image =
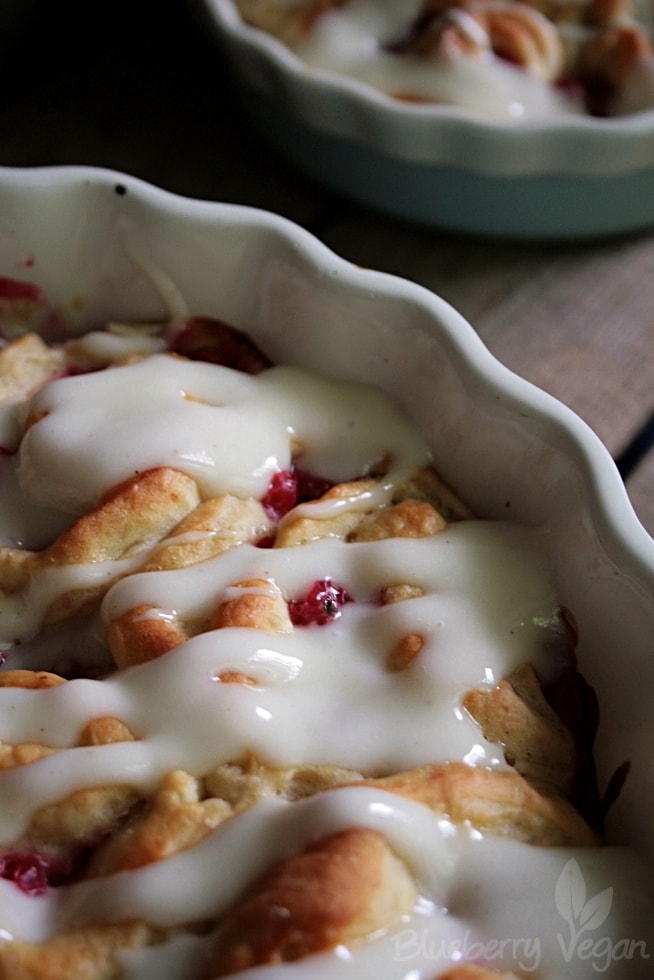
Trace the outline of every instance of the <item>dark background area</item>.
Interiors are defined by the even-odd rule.
[[[0,0],[0,164],[7,166],[78,164],[101,166],[124,171],[179,193],[270,208],[298,219],[302,213],[302,200],[323,192],[299,176],[262,143],[247,122],[212,31],[207,27],[201,6],[193,0],[175,0],[166,4],[120,1],[109,4],[51,3],[46,0]]]

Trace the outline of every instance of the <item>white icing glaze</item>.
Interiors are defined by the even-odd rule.
[[[362,466],[381,459],[391,444],[396,452],[394,467],[405,474],[425,462],[428,455],[425,443],[386,399],[371,391],[362,398],[362,389],[308,376],[290,367],[273,368],[255,377],[217,366],[157,355],[146,360],[104,372],[59,380],[48,385],[32,401],[32,412],[49,414],[29,429],[20,445],[18,469],[23,493],[75,515],[95,505],[109,488],[143,470],[167,464],[196,478],[205,497],[224,492],[261,498],[273,473],[289,465],[294,445],[307,446],[302,465],[339,482],[359,475]]]
[[[306,38],[294,48],[295,53],[310,67],[337,73],[367,84],[389,95],[411,96],[461,108],[486,117],[507,121],[576,114],[582,111],[576,103],[558,92],[535,72],[522,70],[495,56],[490,47],[489,39],[479,24],[468,18],[465,25],[479,46],[479,53],[473,56],[444,55],[428,59],[408,54],[398,55],[385,50],[385,45],[405,36],[421,5],[415,0],[407,4],[393,0],[381,3],[377,0],[351,0],[346,5],[330,11],[319,18]]]
[[[247,629],[218,630],[194,637],[185,644],[183,657],[175,654],[101,681],[78,680],[42,693],[0,688],[0,739],[11,743],[42,740],[52,745],[71,745],[85,722],[96,716],[117,715],[145,741],[63,753],[60,759],[33,763],[29,773],[6,773],[6,786],[20,785],[20,799],[0,797],[0,828],[5,841],[17,837],[35,807],[56,799],[63,786],[101,785],[115,778],[120,757],[135,783],[147,789],[172,768],[185,768],[200,776],[217,763],[239,758],[246,746],[270,764],[331,763],[359,770],[392,771],[429,762],[463,759],[495,767],[503,765],[502,748],[485,743],[478,728],[460,708],[461,697],[469,688],[491,686],[539,649],[557,600],[549,575],[539,569],[538,536],[519,527],[466,521],[433,538],[353,544],[327,541],[292,549],[266,550],[244,545],[213,561],[178,572],[147,573],[122,579],[108,594],[103,609],[108,620],[142,603],[155,608],[159,615],[184,621],[206,614],[229,594],[232,583],[251,577],[271,578],[289,598],[301,594],[315,579],[327,576],[346,587],[355,599],[329,627],[304,627],[282,635]],[[418,662],[398,675],[386,670],[384,659],[401,637],[411,630],[422,632],[426,642]],[[375,598],[388,581],[419,581],[429,592],[425,597],[380,607]],[[223,671],[237,671],[255,679],[256,687],[221,683],[215,679]]]
[[[149,607],[144,616],[184,627],[243,590],[237,583],[254,578],[271,583],[244,589],[296,599],[317,579],[332,577],[353,599],[327,627],[296,627],[284,635],[237,627],[202,633],[158,660],[99,680],[75,680],[47,690],[0,689],[0,741],[13,744],[33,741],[64,749],[28,766],[0,772],[0,843],[9,846],[23,834],[35,810],[81,788],[121,782],[149,792],[175,767],[201,777],[220,762],[237,760],[247,750],[274,766],[324,762],[379,773],[456,759],[494,768],[505,767],[501,746],[489,744],[459,704],[469,687],[489,688],[525,659],[537,659],[558,602],[545,531],[471,520],[451,526],[435,537],[352,543],[329,539],[281,550],[242,545],[209,562],[180,571],[131,574],[133,561],[40,570],[27,597],[4,596],[0,611],[4,639],[36,634],[46,605],[68,590],[123,575],[108,591],[101,610],[105,624],[138,605]],[[555,902],[557,883],[573,857],[591,898],[608,886],[616,890],[610,914],[594,936],[642,943],[629,962],[612,964],[611,978],[642,977],[643,954],[652,952],[652,907],[632,855],[612,849],[558,851],[485,838],[387,793],[354,785],[296,802],[264,800],[210,834],[200,845],[150,866],[50,890],[44,897],[28,897],[0,878],[0,939],[43,940],[67,926],[139,916],[164,927],[219,917],[250,879],[274,860],[329,832],[354,825],[379,829],[416,875],[421,898],[398,932],[310,959],[315,980],[378,976],[393,980],[429,980],[477,943],[490,954],[498,940],[539,980],[588,977],[588,962],[575,951],[562,967],[560,938],[566,927]],[[293,368],[274,368],[255,377],[157,354],[146,362],[53,382],[33,399],[30,410],[50,413],[29,429],[20,446],[10,494],[3,496],[4,527],[26,527],[43,504],[54,505],[50,533],[130,473],[158,465],[179,465],[198,480],[205,496],[226,491],[261,496],[272,472],[285,467],[301,445],[306,468],[335,480],[351,479],[385,457],[391,462],[384,486],[372,497],[297,508],[325,519],[341,508],[383,503],[397,483],[429,460],[425,442],[387,399],[372,389],[320,379]],[[191,980],[201,976],[205,939],[184,935],[149,951],[122,955],[127,977]],[[90,718],[116,716],[132,729],[136,742],[72,748]],[[400,673],[388,671],[384,660],[399,638],[418,630],[426,641],[415,663]],[[382,587],[394,581],[421,585],[422,596],[384,606],[377,601]],[[242,973],[272,980],[307,976],[306,962]],[[244,673],[255,681],[250,687],[218,680],[224,670]],[[640,896],[635,911],[625,912],[634,895]],[[89,337],[90,348],[102,349],[103,341]]]
[[[427,980],[468,952],[471,958],[485,952],[489,965],[521,968],[542,980],[584,980],[609,961],[611,979],[643,977],[652,943],[652,902],[634,897],[646,892],[645,874],[630,854],[619,849],[543,849],[499,839],[483,838],[434,815],[421,806],[376,789],[351,786],[289,804],[278,799],[261,801],[233,821],[228,821],[196,847],[148,867],[64,887],[41,898],[14,897],[9,883],[0,880],[0,903],[7,906],[2,925],[8,934],[38,943],[66,927],[80,926],[96,920],[116,921],[135,916],[165,927],[193,919],[216,918],[228,908],[246,884],[275,860],[289,855],[317,839],[354,824],[380,831],[415,874],[421,895],[414,910],[393,933],[378,935],[351,952],[343,948],[311,958],[310,975],[319,979],[382,976],[391,980]],[[568,923],[557,905],[557,888],[565,887],[568,877],[573,888],[582,880],[592,901],[607,881],[614,892],[606,897],[607,917],[586,948],[568,937]],[[184,949],[191,957],[191,969],[183,956],[180,973],[167,960],[164,974],[156,973],[162,950],[124,956],[139,977],[165,976],[169,980],[193,976],[193,958],[201,958],[202,939]],[[281,978],[307,976],[307,961],[241,973],[241,977]],[[629,929],[624,917],[629,905]]]

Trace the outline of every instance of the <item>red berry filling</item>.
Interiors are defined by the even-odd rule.
[[[13,881],[24,893],[30,896],[35,896],[43,894],[47,891],[49,884],[48,872],[49,866],[45,858],[36,853],[11,853],[0,857],[0,877]]]
[[[296,473],[298,503],[306,502],[318,499],[324,495],[335,484],[327,479],[314,474],[300,468],[295,468],[295,475]]]
[[[268,516],[275,520],[279,520],[298,504],[318,499],[332,487],[333,483],[327,479],[316,475],[292,465],[289,469],[279,471],[272,476],[267,490],[262,500],[262,504]]]
[[[274,520],[279,520],[295,506],[298,501],[297,479],[295,471],[291,469],[278,471],[271,478],[266,492],[262,500],[262,504],[269,517]]]
[[[329,578],[322,580],[316,581],[302,599],[291,599],[288,604],[291,621],[296,625],[304,626],[315,625],[323,626],[333,621],[341,615],[341,607],[353,599],[342,586],[336,585]]]
[[[43,302],[43,294],[39,287],[32,283],[19,280],[9,277],[0,277],[0,299],[26,301],[37,303]]]
[[[273,548],[275,544],[276,539],[274,535],[267,535],[260,538],[254,542],[255,546],[259,548],[264,549]]]
[[[168,339],[170,349],[189,359],[222,365],[251,374],[256,374],[271,366],[271,361],[257,346],[247,334],[215,318],[205,317],[195,317],[175,324]]]
[[[0,877],[14,882],[27,896],[36,896],[44,894],[49,887],[55,887],[64,883],[70,879],[73,873],[74,860],[63,857],[54,859],[45,857],[37,852],[17,851],[0,856]]]

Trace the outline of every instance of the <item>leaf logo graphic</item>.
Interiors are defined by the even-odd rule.
[[[570,924],[574,923],[580,916],[586,901],[586,887],[582,872],[576,860],[570,859],[562,871],[557,883],[555,893],[555,900],[557,911]]]
[[[569,962],[582,933],[598,929],[606,920],[610,912],[613,899],[613,888],[609,887],[587,900],[586,895],[586,883],[576,859],[570,859],[565,866],[557,882],[555,893],[555,902],[558,913],[569,923],[570,945],[565,948],[560,935],[559,940],[566,959]]]

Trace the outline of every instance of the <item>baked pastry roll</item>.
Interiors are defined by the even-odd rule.
[[[458,105],[483,115],[498,109],[501,99],[505,114],[514,121],[536,115],[588,114],[600,116],[625,114],[651,107],[654,60],[650,32],[640,12],[630,0],[584,0],[572,3],[544,0],[423,0],[405,4],[403,8],[374,0],[309,0],[300,3],[281,0],[236,0],[239,11],[245,23],[272,34],[312,65],[362,80],[400,100]],[[511,114],[510,99],[522,109]]]
[[[344,958],[360,965],[361,975],[404,977],[405,930],[428,929],[430,946],[413,951],[418,975],[426,980],[510,977],[519,957],[505,964],[465,962],[464,932],[484,930],[475,913],[478,891],[490,894],[494,929],[509,928],[500,911],[515,885],[497,876],[498,863],[523,863],[533,876],[557,874],[561,860],[603,854],[603,803],[591,767],[596,705],[576,666],[574,625],[561,604],[540,532],[477,518],[441,475],[425,442],[397,405],[375,390],[275,365],[240,331],[203,319],[140,327],[118,326],[48,347],[28,334],[4,346],[0,384],[12,421],[4,466],[21,495],[16,533],[3,540],[0,569],[5,664],[0,673],[0,976],[21,978],[161,976],[173,980],[297,968],[337,979]],[[430,951],[439,935],[451,943],[435,958]],[[549,970],[559,951],[552,942],[545,954]],[[63,459],[73,484],[57,477]]]

